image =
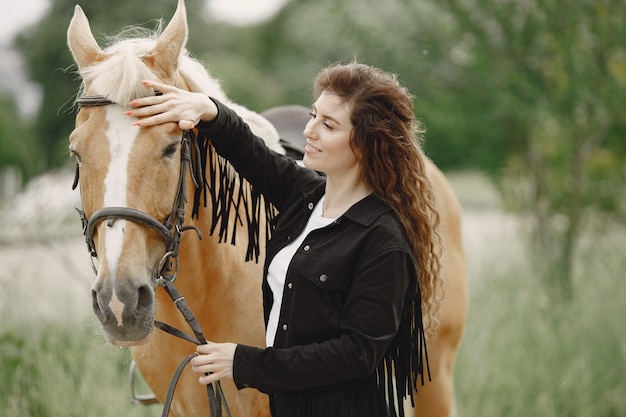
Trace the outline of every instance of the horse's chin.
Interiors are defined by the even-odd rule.
[[[108,337],[106,337],[108,343],[115,346],[120,347],[130,347],[143,345],[147,343],[151,340],[152,336],[152,332],[145,337],[144,338],[137,341],[117,340],[112,339]]]

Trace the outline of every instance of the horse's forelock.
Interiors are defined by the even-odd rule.
[[[101,95],[116,103],[124,105],[134,98],[143,97],[154,93],[141,84],[141,80],[153,80],[157,81],[155,76],[148,66],[140,58],[144,56],[154,47],[155,42],[151,39],[128,39],[119,42],[103,50],[110,58],[81,70],[81,75],[83,79],[83,90],[87,84],[90,91],[83,91],[84,94],[93,95]]]

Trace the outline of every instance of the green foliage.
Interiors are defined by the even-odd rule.
[[[429,155],[442,167],[497,167],[502,165],[503,155],[497,145],[502,133],[498,126],[484,130],[487,120],[483,112],[490,99],[488,95],[468,96],[469,87],[460,78],[459,68],[451,64],[446,40],[453,27],[448,15],[431,3],[418,2],[410,3],[398,0],[383,2],[363,2],[323,0],[314,2],[293,0],[273,19],[265,24],[241,28],[223,27],[211,32],[212,37],[207,50],[199,55],[223,81],[230,96],[256,110],[288,103],[293,103],[308,106],[312,101],[311,80],[322,66],[335,62],[346,62],[355,58],[363,62],[379,66],[398,75],[401,82],[415,94],[416,112],[428,129],[426,146]],[[253,82],[241,82],[242,78]],[[475,146],[483,142],[487,146]]]
[[[0,168],[7,166],[13,166],[20,170],[23,177],[28,179],[38,173],[40,168],[41,156],[40,150],[34,140],[30,123],[19,114],[15,101],[4,95],[0,95],[0,150]]]
[[[463,79],[476,81],[468,91],[469,97],[480,97],[485,90],[490,93],[492,102],[485,107],[489,128],[495,127],[503,134],[492,144],[503,152],[502,164],[496,171],[487,167],[500,184],[502,194],[509,207],[530,212],[534,226],[534,238],[531,244],[539,257],[549,256],[554,263],[546,269],[546,281],[552,282],[565,297],[571,296],[573,267],[579,237],[589,211],[599,211],[618,218],[626,216],[626,208],[621,191],[624,187],[625,170],[623,150],[625,134],[623,104],[626,99],[625,65],[623,40],[626,34],[623,18],[626,8],[625,2],[612,0],[575,2],[565,7],[558,1],[503,2],[496,0],[445,0],[444,5],[454,19],[456,37],[467,56],[471,57],[462,73]]]

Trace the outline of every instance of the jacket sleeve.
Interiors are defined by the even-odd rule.
[[[208,138],[219,155],[227,159],[239,174],[252,184],[256,192],[263,194],[279,211],[283,209],[290,195],[300,189],[310,187],[311,181],[319,184],[320,176],[313,171],[299,166],[291,159],[274,151],[267,147],[262,139],[253,134],[248,125],[232,110],[217,100],[212,98],[218,109],[218,116],[211,122],[200,122],[197,127],[200,135]]]
[[[337,337],[324,341],[285,348],[270,348],[262,349],[241,345],[236,348],[233,373],[235,382],[238,388],[252,387],[266,393],[298,391],[358,382],[372,375],[381,362],[399,327],[402,319],[405,294],[409,284],[411,274],[415,275],[415,267],[410,254],[401,249],[393,249],[379,253],[361,266],[355,273],[353,282],[340,315],[340,326]]]

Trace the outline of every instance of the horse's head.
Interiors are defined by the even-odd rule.
[[[184,4],[180,0],[175,15],[160,36],[155,39],[127,39],[102,50],[93,36],[86,16],[78,5],[68,29],[68,43],[83,81],[75,129],[70,136],[70,151],[76,157],[80,178],[80,187],[85,221],[89,219],[87,236],[98,259],[97,278],[92,288],[93,308],[109,341],[118,345],[130,345],[147,341],[151,334],[155,311],[154,280],[158,276],[161,262],[167,259],[169,228],[176,208],[181,174],[182,132],[175,123],[141,129],[133,125],[134,119],[123,114],[132,98],[156,94],[142,86],[141,80],[148,79],[190,89],[180,69],[188,32]],[[215,84],[213,94],[223,96],[219,86]]]

